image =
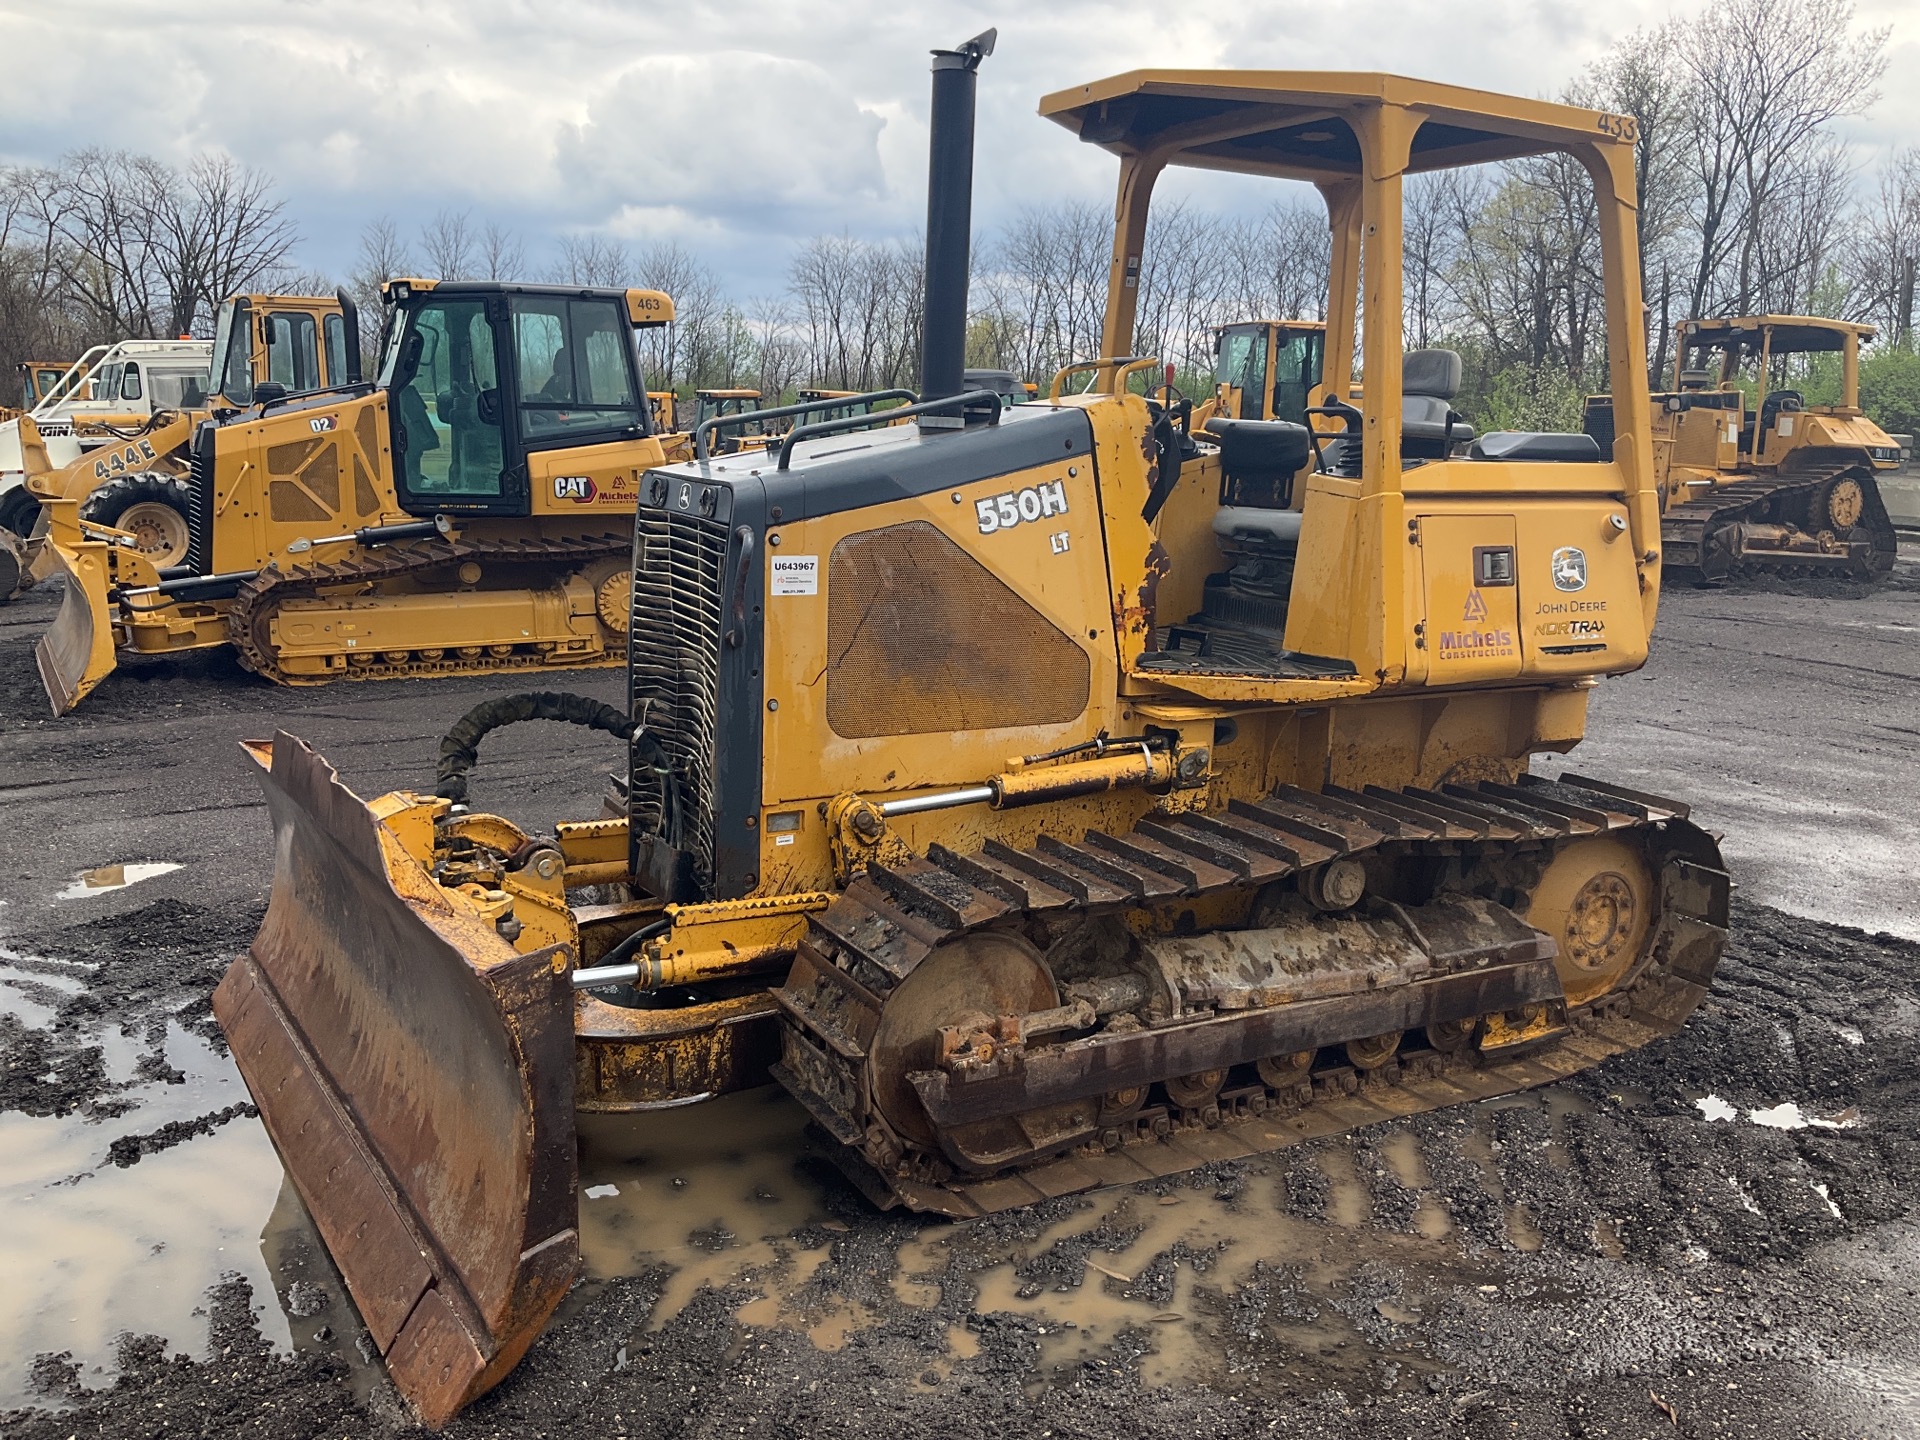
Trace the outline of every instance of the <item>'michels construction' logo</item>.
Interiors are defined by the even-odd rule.
[[[1587,583],[1587,566],[1585,554],[1580,548],[1568,546],[1556,549],[1551,558],[1551,572],[1554,585],[1558,590],[1569,592],[1584,589]]]
[[[1515,655],[1514,633],[1510,628],[1484,625],[1490,611],[1478,587],[1469,590],[1463,608],[1463,620],[1467,628],[1442,631],[1438,638],[1437,657],[1441,662],[1505,658]]]

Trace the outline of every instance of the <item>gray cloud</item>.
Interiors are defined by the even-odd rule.
[[[1576,0],[1368,0],[1195,9],[1099,0],[897,4],[880,1],[613,4],[611,0],[213,0],[163,7],[144,0],[0,0],[0,48],[31,81],[0,88],[0,160],[42,163],[85,143],[127,147],[175,160],[216,148],[274,174],[306,239],[300,259],[321,269],[344,270],[367,219],[390,213],[409,234],[442,207],[465,208],[518,230],[537,265],[564,232],[601,229],[633,241],[669,234],[700,250],[742,292],[777,288],[791,244],[811,233],[903,234],[922,220],[927,49],[998,24],[1001,48],[982,73],[977,222],[987,228],[1025,205],[1111,196],[1112,164],[1034,114],[1041,94],[1134,67],[1378,68],[1522,94],[1551,95],[1622,33],[1666,18],[1664,0],[1626,0],[1601,10]],[[1877,109],[1849,132],[1865,160],[1920,139],[1920,91],[1891,82]],[[1162,191],[1235,211],[1264,209],[1272,188],[1229,177],[1180,176]],[[1865,0],[1862,21],[1896,24],[1890,74],[1910,73],[1920,57],[1907,0]]]

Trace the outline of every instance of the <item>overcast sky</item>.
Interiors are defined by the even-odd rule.
[[[875,0],[725,4],[526,0],[0,0],[0,53],[9,56],[10,83],[0,89],[0,160],[38,164],[85,144],[130,148],[179,162],[200,149],[220,149],[275,176],[301,233],[300,264],[338,274],[351,266],[362,225],[386,213],[409,235],[445,207],[500,221],[524,237],[532,269],[545,268],[560,233],[604,231],[635,244],[670,234],[702,253],[739,296],[778,291],[794,241],[824,231],[880,236],[909,233],[923,223],[928,51],[997,25],[1000,46],[982,70],[975,220],[982,230],[1026,205],[1070,197],[1110,202],[1114,162],[1034,113],[1041,94],[1118,71],[1152,66],[1375,69],[1548,98],[1619,36],[1680,8],[1650,0],[1356,0],[1190,5],[1055,0],[970,4]],[[1861,22],[1895,26],[1882,100],[1848,134],[1866,166],[1920,138],[1920,11],[1910,0],[1859,0]],[[1225,209],[1264,210],[1275,186],[1236,177],[1192,177],[1161,185]],[[1710,26],[1711,3],[1683,7]]]

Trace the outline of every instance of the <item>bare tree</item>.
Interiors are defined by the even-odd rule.
[[[1897,343],[1911,333],[1915,259],[1920,256],[1920,147],[1912,147],[1890,156],[1851,236],[1846,266],[1854,285],[1854,312],[1878,325],[1886,339]]]
[[[558,260],[550,275],[554,282],[587,286],[626,286],[634,269],[632,258],[623,244],[606,236],[570,234],[561,238]]]
[[[479,237],[477,270],[480,278],[498,281],[508,281],[522,278],[526,270],[524,247],[518,237],[495,222],[489,221]]]
[[[1765,299],[1767,230],[1776,220],[1781,198],[1801,184],[1804,170],[1831,161],[1831,151],[1815,142],[1835,121],[1861,113],[1876,97],[1875,85],[1886,68],[1887,29],[1856,32],[1851,0],[1730,0],[1705,20],[1670,27],[1673,50],[1689,79],[1688,105],[1695,119],[1691,160],[1700,206],[1698,247],[1689,297],[1689,312],[1699,315],[1713,308],[1748,314]]]
[[[480,248],[467,211],[441,210],[420,234],[419,249],[434,277],[443,280],[462,280],[476,278],[480,265]]]

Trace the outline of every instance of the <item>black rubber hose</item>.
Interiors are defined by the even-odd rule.
[[[449,730],[439,745],[435,794],[460,804],[467,801],[469,772],[477,762],[479,742],[490,732],[505,725],[531,720],[565,721],[608,733],[632,745],[639,736],[640,758],[652,764],[660,763],[658,744],[641,732],[639,723],[614,706],[592,698],[564,692],[530,692],[484,702],[474,707]]]

